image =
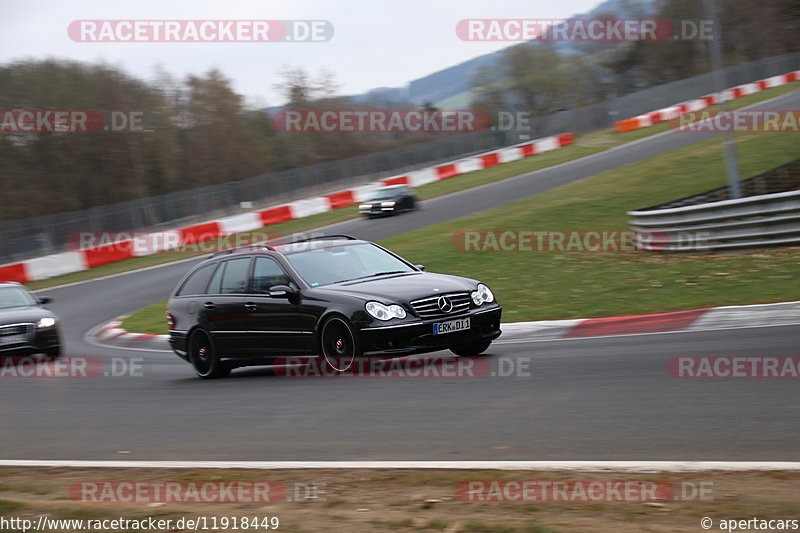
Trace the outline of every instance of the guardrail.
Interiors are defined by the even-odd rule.
[[[631,229],[636,233],[636,245],[638,249],[652,251],[692,252],[733,250],[777,246],[800,245],[800,190],[789,191],[673,208],[652,208],[647,210],[629,211]]]
[[[247,212],[210,220],[188,226],[178,226],[154,232],[88,232],[91,246],[82,244],[82,239],[77,235],[76,249],[30,259],[18,263],[0,265],[0,281],[13,281],[24,283],[94,268],[118,261],[212,241],[218,238],[255,230],[283,222],[329,211],[365,201],[380,187],[401,184],[411,187],[416,187],[532,156],[572,144],[575,135],[567,133],[526,142],[419,170],[319,196],[307,198],[261,210]],[[210,247],[202,246],[198,251],[217,251],[227,243],[210,243]]]

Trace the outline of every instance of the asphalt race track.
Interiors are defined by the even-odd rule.
[[[84,338],[90,329],[115,317],[165,298],[179,277],[194,263],[190,261],[42,291],[55,299],[50,307],[62,316],[67,356],[95,357],[109,365],[114,357],[142,363],[140,375],[62,379],[0,378],[0,457],[7,459],[254,460],[748,460],[800,461],[797,381],[792,379],[681,379],[668,376],[666,365],[669,357],[687,355],[764,356],[800,356],[800,325],[549,341],[498,341],[489,351],[489,363],[495,374],[513,367],[514,376],[438,378],[285,378],[267,369],[239,369],[226,380],[206,381],[195,378],[190,366],[168,352],[125,350],[96,345]],[[459,217],[701,141],[709,134],[665,133],[566,164],[424,202],[418,212],[389,219],[348,221],[329,229],[374,241]],[[752,108],[800,109],[800,90]]]

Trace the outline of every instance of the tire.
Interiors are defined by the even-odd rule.
[[[198,377],[205,379],[212,379],[223,378],[229,375],[232,367],[221,361],[216,351],[213,341],[208,333],[201,329],[197,329],[190,335],[188,346],[188,351],[189,359]]]
[[[476,356],[481,354],[487,350],[491,344],[492,341],[476,341],[471,343],[458,345],[449,347],[450,351],[459,356]]]
[[[361,355],[360,348],[352,326],[346,319],[337,316],[326,319],[320,331],[320,348],[321,358],[326,370],[332,372],[344,372],[350,369],[355,358]]]
[[[56,359],[60,357],[62,352],[61,350],[61,346],[59,345],[44,351],[44,354],[47,358],[52,359]]]

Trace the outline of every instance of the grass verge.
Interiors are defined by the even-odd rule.
[[[463,230],[490,231],[497,235],[504,231],[577,231],[618,232],[628,230],[627,211],[716,188],[724,183],[725,169],[720,140],[713,139],[459,219],[390,238],[380,242],[410,261],[425,264],[429,270],[476,278],[488,283],[504,307],[504,322],[654,313],[717,306],[800,299],[800,248],[789,248],[727,254],[667,254],[640,252],[594,253],[558,253],[546,251],[500,252],[487,246],[478,251],[463,252]],[[753,133],[736,136],[742,176],[752,176],[800,157],[796,138],[792,135]],[[132,314],[122,326],[131,331],[165,334],[164,301]]]
[[[760,303],[800,298],[800,248],[776,249],[734,254],[659,254],[643,252],[600,253],[502,252],[483,246],[480,251],[464,252],[462,230],[503,231],[622,231],[629,227],[626,212],[708,190],[724,184],[725,168],[720,140],[713,139],[697,144],[454,221],[393,237],[381,243],[414,263],[423,263],[431,270],[482,279],[491,286],[504,307],[504,321],[555,319],[654,313],[731,304]],[[751,133],[736,138],[743,177],[749,177],[795,159],[800,155],[796,138],[791,135]]]
[[[647,128],[618,134],[611,128],[577,137],[574,144],[560,149],[463,175],[456,178],[435,182],[416,189],[417,195],[424,200],[495,182],[581,158],[630,142],[667,131],[667,124],[663,123]],[[59,276],[26,284],[32,290],[38,290],[168,263],[203,254],[176,250],[117,262],[93,269]],[[270,232],[286,235],[297,232],[302,232],[358,217],[356,206],[350,206],[329,212],[270,226],[266,230]],[[729,108],[735,109],[792,92],[800,87],[800,81],[770,89],[729,102]]]

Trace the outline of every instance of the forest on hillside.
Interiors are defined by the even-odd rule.
[[[63,110],[138,111],[144,118],[144,131],[75,133],[0,131],[0,187],[3,191],[2,221],[82,209],[116,202],[246,178],[264,173],[360,155],[431,140],[442,133],[287,133],[276,130],[270,113],[246,104],[222,71],[214,70],[177,80],[164,73],[145,81],[108,64],[48,59],[20,61],[0,66],[0,110],[39,109]],[[494,64],[482,67],[473,77],[474,105],[493,113],[513,105],[540,115],[584,105],[709,71],[708,42],[700,40],[581,44],[568,56],[545,42],[508,47]],[[800,3],[795,0],[727,0],[721,2],[720,19],[726,64],[731,65],[799,50]],[[312,74],[295,65],[276,73],[275,87],[286,101],[285,109],[414,109],[410,102],[375,97],[373,101],[339,95],[333,73]],[[662,0],[656,3],[654,16],[674,20],[703,18],[702,3],[696,0]]]

